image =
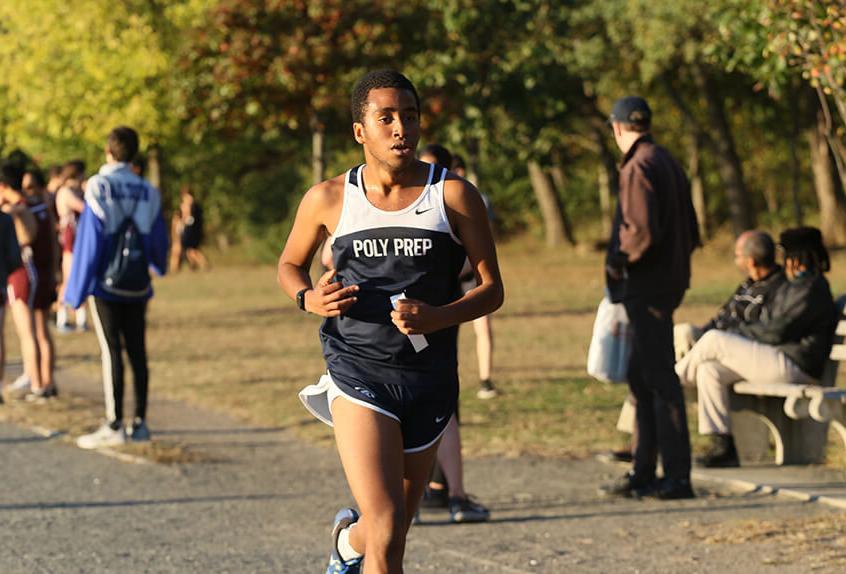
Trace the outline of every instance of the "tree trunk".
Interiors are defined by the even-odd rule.
[[[540,208],[545,230],[545,240],[547,245],[551,247],[563,244],[566,240],[565,224],[562,215],[562,208],[560,199],[556,193],[551,180],[536,161],[528,161],[528,168],[531,184]]]
[[[764,186],[762,193],[768,214],[773,215],[777,214],[779,210],[778,193],[777,187],[773,181],[768,181]]]
[[[599,199],[601,218],[601,231],[603,239],[610,237],[612,226],[611,199],[612,194],[611,189],[611,185],[608,172],[605,166],[600,166],[598,170],[598,183]]]
[[[325,127],[316,116],[313,116],[311,121],[312,139],[312,176],[313,184],[317,184],[321,182],[325,179],[325,160],[324,156],[325,146]]]
[[[562,167],[560,161],[556,160],[554,165],[551,170],[552,179],[556,190],[555,196],[557,199],[561,197],[561,194],[565,193],[566,187],[566,178]],[[577,243],[575,236],[571,219],[569,217],[566,207],[563,202],[559,202],[564,230],[565,236],[567,240],[574,247]]]
[[[716,135],[708,140],[716,157],[719,172],[729,200],[729,208],[733,230],[736,235],[744,231],[755,227],[755,217],[744,180],[741,162],[737,154],[732,132],[725,114],[722,97],[708,73],[701,64],[694,64],[692,68],[693,76],[697,86],[705,99],[709,123]]]
[[[704,185],[701,172],[700,153],[701,148],[698,136],[695,134],[690,134],[688,141],[688,158],[689,174],[691,186],[691,195],[696,215],[700,236],[703,240],[709,237],[709,233],[706,202],[704,195]]]
[[[147,155],[147,179],[153,186],[162,191],[161,168],[161,152],[159,147],[155,143],[148,148]]]
[[[791,163],[791,201],[794,215],[794,219],[796,226],[802,226],[804,218],[800,201],[801,181],[802,175],[798,149],[799,141],[801,137],[799,99],[799,94],[794,84],[790,93],[790,112],[793,119],[792,132],[789,144]]]
[[[466,141],[468,156],[465,163],[466,169],[466,179],[475,186],[478,187],[479,183],[478,171],[480,151],[479,139],[475,137],[468,137]]]
[[[820,210],[820,225],[822,233],[829,244],[840,245],[846,244],[846,199],[836,177],[828,141],[826,122],[821,110],[818,114],[816,124],[808,130],[807,136],[810,147],[811,161],[815,188]]]
[[[597,118],[592,123],[593,138],[599,151],[601,164],[598,176],[598,186],[603,238],[609,238],[611,232],[613,216],[611,197],[618,195],[618,170],[614,155],[608,148],[605,138],[605,123]]]
[[[831,113],[828,98],[820,86],[817,86],[816,91],[819,100],[820,108],[823,118],[824,129],[825,136],[832,153],[837,171],[842,187],[846,188],[846,151],[842,142],[837,135],[837,131],[834,126],[834,120]]]

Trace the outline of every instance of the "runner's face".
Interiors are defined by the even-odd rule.
[[[420,137],[419,120],[419,111],[413,94],[407,90],[392,88],[379,88],[370,91],[363,116],[363,124],[356,124],[356,135],[359,142],[365,145],[368,152],[381,162],[393,168],[402,168],[415,162],[415,149]]]

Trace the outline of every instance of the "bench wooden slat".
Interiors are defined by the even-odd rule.
[[[829,355],[831,360],[837,361],[841,361],[846,360],[846,344],[834,344]]]
[[[809,386],[803,391],[803,395],[807,398],[814,398],[821,397],[826,400],[830,399],[839,400],[846,398],[846,388],[836,388],[814,387]]]
[[[806,385],[802,385],[786,383],[758,383],[745,381],[739,382],[733,385],[734,392],[739,394],[772,396],[781,397],[786,397],[798,395],[802,396]]]
[[[843,336],[846,335],[846,320],[840,320],[837,325],[835,333],[837,335]]]

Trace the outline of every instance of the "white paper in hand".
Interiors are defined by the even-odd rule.
[[[428,347],[428,342],[423,334],[413,334],[411,335],[407,335],[416,353],[418,353]],[[405,292],[394,295],[390,298],[392,306],[396,311],[398,301],[407,298]]]

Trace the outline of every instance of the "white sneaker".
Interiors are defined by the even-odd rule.
[[[31,392],[32,389],[30,377],[24,373],[17,378],[14,382],[6,386],[6,392],[8,397],[15,398],[22,398],[26,395]]]
[[[81,436],[77,439],[76,443],[79,448],[86,449],[94,449],[112,446],[119,446],[126,443],[126,435],[123,426],[116,430],[111,428],[108,422],[104,422],[102,426],[94,432],[86,435]]]

